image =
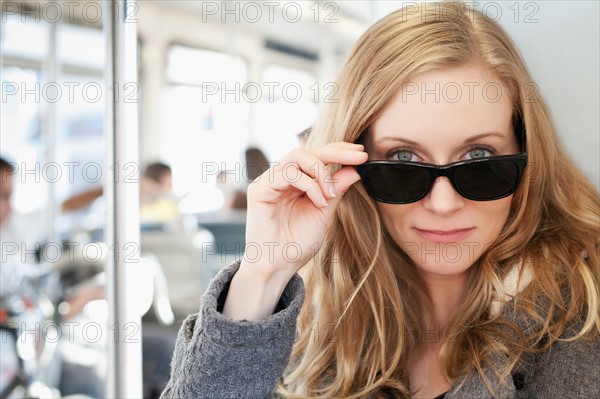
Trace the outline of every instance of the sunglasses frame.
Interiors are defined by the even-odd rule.
[[[360,176],[367,193],[374,199],[380,202],[392,204],[407,204],[419,201],[430,193],[437,178],[443,176],[448,178],[456,192],[465,198],[476,201],[488,201],[500,199],[508,196],[514,193],[520,184],[527,163],[528,155],[526,151],[516,154],[488,157],[462,161],[455,162],[443,165],[437,165],[425,163],[398,161],[372,161],[356,166],[356,169]],[[487,199],[474,198],[463,193],[456,186],[454,180],[455,171],[462,166],[492,161],[496,160],[509,161],[517,166],[517,177],[513,186],[507,193],[499,196]],[[401,165],[414,166],[427,172],[429,178],[427,190],[417,198],[406,201],[391,201],[383,199],[371,191],[369,183],[368,169],[378,165]]]

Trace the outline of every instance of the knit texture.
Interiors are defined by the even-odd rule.
[[[212,281],[202,299],[199,313],[187,317],[182,324],[177,339],[171,365],[171,378],[160,398],[270,398],[273,389],[283,373],[289,359],[295,338],[296,321],[304,299],[304,286],[300,277],[295,275],[284,290],[282,299],[285,309],[261,321],[253,322],[232,320],[217,311],[218,298],[239,268],[239,261],[220,271]]]
[[[217,399],[232,398],[273,398],[274,387],[280,379],[289,360],[295,337],[297,318],[304,300],[304,283],[296,274],[287,286],[282,296],[283,309],[270,317],[256,322],[230,320],[216,310],[219,297],[239,267],[238,262],[223,269],[212,281],[203,297],[199,313],[186,318],[179,332],[171,365],[171,378],[161,398],[166,399],[201,398]],[[485,374],[497,390],[500,399],[583,399],[600,398],[600,339],[590,342],[580,340],[573,342],[557,341],[550,350],[540,355],[525,355],[509,381],[499,381],[490,368],[484,368]],[[487,399],[491,397],[480,375],[475,372],[457,380],[446,395],[444,399]],[[512,313],[507,305],[503,310],[504,316],[514,320],[526,334],[531,327],[523,317]],[[496,358],[494,362],[502,363],[502,358]]]

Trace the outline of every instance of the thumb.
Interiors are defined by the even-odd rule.
[[[334,173],[330,176],[330,181],[331,181],[336,194],[336,197],[329,200],[330,204],[334,207],[338,204],[341,199],[350,186],[360,180],[360,175],[358,174],[353,166],[344,166],[339,170]]]

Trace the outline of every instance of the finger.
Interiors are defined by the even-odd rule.
[[[364,146],[349,143],[345,143],[349,145],[340,146],[331,144],[309,150],[325,164],[357,165],[366,162],[368,155],[364,150]]]
[[[360,176],[352,166],[346,166],[331,175],[332,183],[337,197],[329,202],[335,206],[341,199],[350,186],[360,180]]]
[[[345,192],[349,186],[360,178],[353,167],[347,165],[356,165],[364,163],[368,160],[368,154],[364,150],[364,146],[348,143],[344,144],[350,144],[354,148],[349,148],[345,146],[338,151],[334,156],[341,163],[342,169],[333,168],[328,165],[325,175],[324,181],[328,184],[328,193],[330,193],[330,198],[335,196],[339,192]],[[351,178],[347,181],[342,181],[342,186],[338,187],[335,187],[339,176],[343,176],[344,179]],[[347,170],[347,171],[339,173],[341,169]],[[343,166],[348,166],[347,169]]]
[[[322,162],[326,164],[356,165],[365,162],[368,156],[364,151],[364,146],[359,144],[349,143],[337,142],[309,149],[297,149],[285,156],[276,168],[280,168],[290,162],[297,162],[309,153],[317,157]]]
[[[333,142],[335,143],[326,144],[339,148],[352,149],[356,149],[361,147],[365,148],[364,147],[362,144],[346,142]]]
[[[316,148],[312,150],[297,149],[284,158],[281,163],[277,165],[276,170],[282,170],[286,176],[295,176],[299,170],[316,180],[329,199],[335,197],[335,191],[329,180],[332,171],[327,168],[323,158],[332,163],[342,163],[349,162],[350,164],[363,163],[368,157],[364,151],[364,147],[350,143],[333,143],[328,145]]]
[[[300,149],[290,154],[289,162],[284,163],[279,166],[285,177],[294,179],[296,175],[300,172],[304,173],[316,181],[327,196],[331,198],[334,196],[329,193],[333,191],[331,185],[326,183],[326,179],[330,173],[327,169],[326,166],[317,156],[310,152],[302,149]]]
[[[274,174],[271,182],[265,187],[261,187],[257,185],[253,188],[249,187],[249,194],[252,189],[252,194],[258,201],[271,203],[276,202],[281,200],[283,195],[293,193],[300,195],[305,194],[317,208],[322,208],[328,205],[327,200],[321,187],[314,179],[297,169],[298,174],[292,178],[281,171]]]
[[[276,173],[283,171],[284,175],[287,179],[294,179],[297,174],[301,172],[316,180],[327,197],[331,198],[335,197],[335,189],[330,178],[332,171],[327,166],[327,164],[358,165],[368,160],[368,156],[364,151],[364,146],[358,144],[342,142],[336,142],[324,146],[318,147],[308,150],[299,148],[291,152],[273,167],[272,171]],[[264,174],[261,178],[264,182]]]
[[[321,183],[322,178],[320,178],[326,170],[325,165],[318,157],[311,152],[301,148],[298,148],[290,153],[276,166],[276,170],[280,170],[283,171],[284,175],[296,175],[299,170]],[[323,189],[327,189],[326,185],[322,184]]]

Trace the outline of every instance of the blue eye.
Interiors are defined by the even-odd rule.
[[[496,151],[492,148],[487,146],[477,146],[470,148],[467,152],[468,158],[466,159],[476,159],[488,157],[493,156]]]
[[[413,157],[414,155],[411,151],[403,150],[399,150],[401,151],[396,151],[391,154],[391,156],[392,160],[397,161],[401,161],[408,162],[413,161]]]

